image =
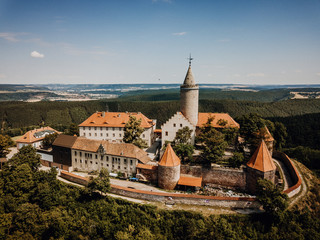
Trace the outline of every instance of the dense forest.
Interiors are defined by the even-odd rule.
[[[56,179],[56,170],[53,168],[48,172],[38,170],[39,158],[32,147],[25,147],[16,155],[10,161],[0,173],[0,239],[124,239],[237,239],[320,239],[320,208],[318,203],[320,199],[319,183],[314,182],[304,203],[305,209],[296,208],[282,212],[276,215],[265,214],[239,215],[216,215],[204,216],[198,213],[190,211],[174,211],[162,210],[150,205],[143,205],[131,203],[127,201],[101,195],[88,189],[68,185]]]
[[[8,102],[0,105],[0,112],[2,128],[19,128],[34,125],[44,124],[47,125],[56,125],[60,124],[67,125],[73,122],[79,124],[96,111],[138,111],[153,119],[157,119],[157,126],[159,127],[177,111],[179,110],[179,101],[150,101],[142,102],[138,101],[112,100],[100,100],[98,101],[76,102],[38,102],[34,103],[16,102]],[[289,117],[293,116],[320,112],[320,100],[316,99],[308,100],[290,100],[275,102],[260,102],[244,101],[222,100],[199,100],[199,112],[226,112],[235,117],[251,113],[256,113],[265,118],[276,117]]]

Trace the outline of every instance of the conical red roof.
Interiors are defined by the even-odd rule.
[[[180,164],[180,160],[178,156],[175,153],[171,146],[171,144],[168,144],[164,154],[163,155],[159,163],[159,165],[164,166],[172,167],[181,165]]]
[[[264,141],[265,140],[262,140],[259,146],[249,161],[248,160],[247,166],[260,171],[262,172],[266,172],[271,171],[276,169],[276,168],[275,164],[274,164],[270,153]]]

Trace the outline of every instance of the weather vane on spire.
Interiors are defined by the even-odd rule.
[[[191,62],[193,59],[191,56],[191,52],[190,55],[188,59],[189,61],[189,66],[191,66]]]

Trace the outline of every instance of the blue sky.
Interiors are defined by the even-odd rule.
[[[192,68],[197,83],[269,84],[320,84],[320,0],[159,0],[30,0],[0,0],[0,83],[17,83],[26,84],[49,83],[97,83],[101,84],[130,83],[182,83],[187,69],[189,52],[194,57]]]

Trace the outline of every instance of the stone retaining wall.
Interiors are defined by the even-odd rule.
[[[64,171],[61,171],[60,173],[60,177],[61,177],[69,181],[82,185],[86,186],[88,183],[88,178],[87,178],[74,174]]]
[[[293,186],[290,187],[284,191],[289,197],[293,197],[294,196],[300,192],[301,188],[302,181],[299,174],[297,170],[290,159],[287,155],[281,152],[278,152],[274,151],[273,156],[275,158],[281,161],[285,164],[287,168],[293,183]]]

